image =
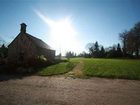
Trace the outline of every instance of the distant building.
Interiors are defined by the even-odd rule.
[[[26,29],[27,25],[24,23],[22,23],[21,26],[20,32],[14,40],[9,44],[8,49],[8,61],[11,62],[17,62],[15,63],[21,62],[25,62],[31,59],[33,59],[37,57],[43,56],[49,61],[54,61],[55,57],[55,50],[52,50],[51,47],[40,39],[37,38],[27,33],[26,34]]]

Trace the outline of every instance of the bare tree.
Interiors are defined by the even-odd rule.
[[[123,51],[125,57],[127,53],[128,56],[128,54],[132,56],[135,55],[136,55],[137,58],[139,58],[140,52],[140,22],[136,23],[138,24],[134,24],[136,25],[128,31],[125,31],[121,33],[120,34],[119,36],[122,42],[123,46]]]
[[[119,34],[120,39],[122,42],[123,55],[126,56],[126,51],[127,45],[126,47],[127,41],[127,39],[128,31],[125,30],[125,31]]]

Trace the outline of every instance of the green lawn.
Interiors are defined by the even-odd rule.
[[[140,60],[136,60],[120,59],[105,59],[87,58],[72,58],[71,57],[70,62],[65,62],[54,65],[44,68],[43,68],[37,73],[40,75],[46,75],[44,76],[50,75],[63,74],[68,72],[73,69],[73,67],[81,61],[85,64],[82,66],[84,66],[82,70],[83,74],[82,76],[87,77],[98,77],[115,78],[131,79],[135,79],[140,80]]]
[[[63,62],[58,64],[52,65],[48,67],[43,68],[40,70],[39,71],[37,74],[44,76],[56,75],[61,74],[67,73],[68,71],[72,70],[75,65],[73,64],[75,63],[69,62]]]
[[[140,60],[131,60],[115,59],[93,59],[95,58],[88,59],[84,58],[86,59],[81,58],[83,59],[78,59],[78,60],[82,60],[84,62],[84,66],[83,73],[85,76],[89,76],[102,77],[113,78],[117,78],[134,79],[139,79],[140,81]],[[73,61],[74,61],[74,59],[72,60]],[[77,59],[75,59],[76,60],[77,62]]]

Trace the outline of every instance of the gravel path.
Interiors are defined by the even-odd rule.
[[[78,79],[66,78],[62,76],[45,77],[35,76],[22,77],[6,76],[0,76],[0,105],[140,105],[140,81],[129,80],[113,79],[94,78],[88,79]]]

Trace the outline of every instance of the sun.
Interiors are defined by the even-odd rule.
[[[79,52],[81,51],[78,51],[78,47],[80,50],[80,46],[81,46],[79,41],[77,37],[77,32],[76,32],[74,27],[73,25],[72,18],[70,17],[66,17],[60,20],[53,20],[45,16],[40,12],[36,10],[37,11],[35,11],[40,18],[46,23],[47,23],[48,26],[49,24],[50,30],[49,39],[51,46],[55,49],[57,54],[62,53],[62,55],[66,55],[64,54],[68,51]]]
[[[71,39],[75,34],[75,32],[72,26],[70,21],[67,19],[65,19],[57,22],[55,22],[55,23],[51,28],[51,33],[53,37],[54,35],[54,39],[55,37],[58,41],[62,42],[66,42],[68,40],[65,40],[70,38]]]
[[[66,18],[64,19],[59,21],[53,22],[55,23],[51,25],[51,38],[57,42],[60,46],[62,48],[66,49],[71,47],[71,43],[74,43],[76,35],[76,32],[73,27],[70,20]]]

